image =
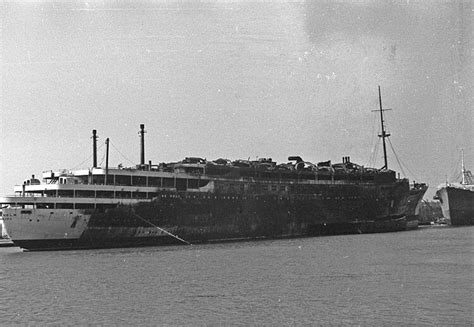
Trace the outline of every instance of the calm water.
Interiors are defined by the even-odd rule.
[[[3,323],[12,324],[181,325],[390,325],[456,325],[465,326],[473,324],[473,288],[474,228],[428,228],[400,233],[342,236],[208,245],[31,253],[12,248],[0,248],[0,305]]]

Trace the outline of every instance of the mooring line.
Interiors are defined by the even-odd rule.
[[[186,244],[191,245],[192,245],[191,243],[167,231],[166,230],[155,225],[149,221],[137,214],[132,212],[132,214],[146,222],[154,227],[167,234],[181,241]]]

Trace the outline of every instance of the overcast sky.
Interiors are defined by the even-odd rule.
[[[268,2],[232,1],[46,1],[6,1],[1,4],[1,169],[0,194],[11,194],[14,186],[33,174],[40,175],[44,170],[67,168],[89,168],[92,164],[91,130],[97,128],[99,137],[99,165],[105,152],[104,141],[108,136],[112,142],[110,164],[132,166],[140,161],[139,124],[144,122],[146,130],[146,159],[155,163],[181,160],[187,156],[236,159],[268,157],[283,163],[292,154],[313,162],[331,160],[339,163],[344,155],[361,165],[383,167],[379,122],[377,86],[381,85],[383,102],[387,127],[391,134],[389,146],[389,166],[411,180],[430,183],[430,198],[438,185],[448,179],[453,182],[459,174],[462,147],[467,167],[474,171],[472,29],[472,5],[470,1],[282,1]]]

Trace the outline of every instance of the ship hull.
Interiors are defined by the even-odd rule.
[[[39,251],[62,250],[85,249],[117,248],[154,246],[167,245],[177,245],[181,244],[179,241],[171,237],[162,236],[164,237],[155,237],[139,238],[135,237],[125,238],[113,238],[87,239],[83,238],[73,239],[50,239],[42,240],[38,239],[34,240],[16,240],[14,244],[28,251]]]
[[[327,225],[315,225],[309,227],[307,233],[301,234],[286,234],[270,236],[234,237],[213,238],[204,236],[184,242],[174,237],[167,235],[148,237],[123,237],[119,236],[115,237],[103,237],[91,238],[86,236],[75,239],[14,240],[14,244],[19,247],[28,251],[74,250],[85,249],[118,248],[141,247],[176,245],[186,245],[210,243],[240,242],[245,241],[253,241],[273,239],[280,239],[342,235],[380,233],[396,232],[405,230],[406,222],[405,217],[400,217],[377,222],[372,221]],[[104,236],[110,232],[103,231]]]
[[[410,191],[407,202],[406,217],[407,221],[406,228],[408,230],[413,230],[418,228],[419,222],[419,214],[418,209],[420,202],[428,188],[424,183],[416,187],[411,188]]]
[[[474,191],[457,187],[446,186],[438,190],[436,196],[439,199],[444,217],[448,219],[449,223],[453,226],[461,226],[474,225]]]
[[[246,241],[252,241],[270,239],[297,238],[357,234],[382,233],[404,231],[406,224],[406,217],[401,217],[388,219],[376,222],[374,221],[369,221],[323,225],[314,225],[308,226],[306,233],[298,233],[274,235],[255,235],[251,237],[240,235],[220,235],[216,238],[211,235],[207,235],[203,234],[199,237],[189,238],[186,236],[181,235],[180,239],[167,235],[141,237],[137,236],[124,237],[119,235],[115,236],[110,233],[110,229],[97,230],[93,231],[96,237],[91,237],[86,234],[78,238],[48,239],[18,239],[14,241],[15,245],[26,250],[31,251],[65,250],[84,249],[117,248],[173,245],[186,245],[208,243],[216,243]],[[133,234],[135,228],[131,228],[131,234]]]
[[[404,231],[406,227],[405,211],[408,194],[408,185],[405,181],[382,185],[308,185],[291,193],[256,194],[238,193],[203,193],[181,192],[159,194],[156,199],[104,210],[60,209],[38,209],[6,208],[5,212],[7,229],[14,243],[24,249],[39,250],[101,248],[146,246],[265,239]]]

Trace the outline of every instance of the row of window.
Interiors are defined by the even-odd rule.
[[[136,198],[151,198],[157,196],[158,192],[150,192],[128,191],[105,191],[83,190],[48,190],[44,192],[44,196],[51,197],[55,197],[74,198],[72,197],[81,198],[121,198],[125,199]]]
[[[219,190],[222,191],[234,192],[240,190],[241,192],[245,191],[246,188],[254,192],[258,190],[260,185],[260,190],[263,191],[271,191],[275,192],[277,191],[284,192],[288,190],[286,185],[273,184],[237,184],[237,185],[230,183],[232,184],[220,184],[219,186]]]
[[[120,205],[119,203],[104,204],[96,203],[36,203],[36,209],[103,209],[114,208]],[[272,196],[273,200],[285,201],[304,200],[320,199],[337,201],[342,200],[360,200],[361,196],[324,196],[321,194],[311,194],[301,195],[295,198],[286,196],[280,196],[276,195]],[[188,199],[211,200],[247,200],[248,196],[211,195],[207,194],[181,196],[172,194],[165,195],[161,194],[159,198],[177,198]],[[251,197],[256,200],[263,199],[268,199],[268,197],[262,196]],[[22,210],[21,214],[31,213],[31,210]],[[23,205],[24,208],[31,207],[31,205]]]
[[[170,177],[134,176],[136,175],[94,175],[92,176],[84,176],[78,177],[85,183],[98,184],[102,185],[133,186],[146,186],[153,187],[176,188],[179,190],[188,189],[196,189],[205,186],[209,183],[209,180],[203,179],[193,179]],[[358,175],[342,174],[344,175],[334,174],[327,175],[321,174],[309,174],[304,176],[303,180],[343,180],[366,181],[370,181],[374,180],[374,175]],[[274,179],[275,175],[271,175],[267,176],[259,176]],[[301,179],[296,175],[291,177],[291,179]]]
[[[92,175],[90,182],[92,184],[126,186],[147,186],[152,187],[175,188],[180,190],[185,189],[197,189],[206,186],[210,180],[200,179],[175,178],[161,177],[135,176],[117,175],[108,175],[106,180],[106,175]]]
[[[37,203],[36,206],[39,209],[97,209],[104,209],[115,208],[119,205],[117,204],[105,204],[85,203]],[[52,215],[55,212],[51,212]]]

